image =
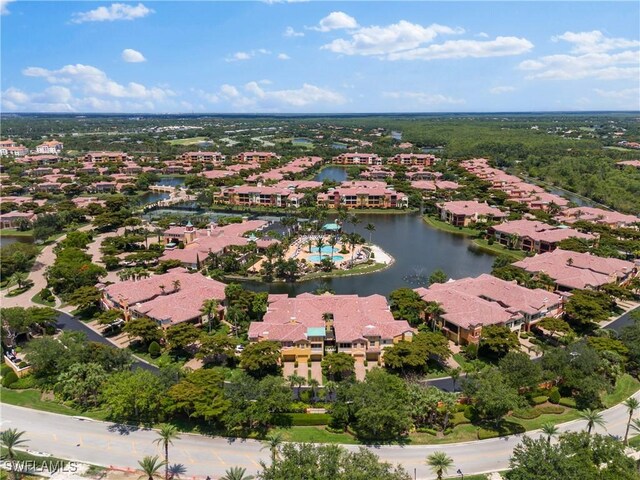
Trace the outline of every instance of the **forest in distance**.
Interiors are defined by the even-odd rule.
[[[622,142],[632,143],[640,141],[640,113],[550,113],[546,114],[497,114],[332,116],[267,116],[113,115],[3,115],[3,135],[19,137],[36,144],[45,136],[55,136],[59,132],[68,132],[64,139],[65,149],[83,151],[88,149],[121,150],[134,155],[152,154],[162,159],[170,159],[195,147],[171,143],[171,139],[205,137],[212,142],[205,150],[217,149],[224,154],[239,149],[268,149],[256,136],[274,141],[283,155],[301,153],[300,147],[283,140],[298,137],[312,137],[313,148],[303,153],[330,158],[338,153],[333,146],[345,134],[344,129],[357,127],[362,130],[363,138],[374,129],[380,129],[382,134],[369,145],[357,149],[362,152],[373,151],[384,156],[391,153],[398,140],[391,137],[390,132],[401,132],[402,142],[411,142],[415,148],[438,148],[437,155],[447,159],[486,157],[505,170],[544,182],[546,186],[556,186],[586,197],[619,211],[640,214],[640,170],[632,167],[618,168],[617,161],[640,159],[640,150],[620,146]],[[183,131],[162,130],[162,126],[185,125]],[[232,146],[219,140],[233,137]]]

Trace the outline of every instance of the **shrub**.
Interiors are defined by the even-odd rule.
[[[28,365],[28,363],[24,361],[20,361],[22,362],[19,362],[18,367],[21,369],[26,368]]]
[[[533,408],[524,408],[522,409],[517,409],[512,412],[512,416],[516,418],[527,420],[534,419],[540,416],[542,412],[540,410]]]
[[[289,411],[293,413],[305,413],[307,408],[308,408],[308,404],[298,401],[297,402],[293,402],[289,408]]]
[[[161,353],[161,348],[159,344],[155,341],[154,341],[152,342],[151,342],[148,348],[148,352],[151,357],[153,358],[157,358]]]
[[[433,436],[436,436],[438,432],[435,429],[427,427],[420,427],[415,430],[420,433],[425,433],[429,434]]]
[[[556,405],[548,405],[546,406],[537,407],[537,409],[543,414],[560,414],[564,412],[564,408],[560,406]]]
[[[469,359],[476,359],[478,355],[478,345],[474,343],[471,343],[463,347],[465,357]]]
[[[305,403],[310,403],[311,401],[311,392],[307,390],[300,393],[300,400]]]
[[[3,363],[3,364],[0,365],[0,375],[3,377],[5,377],[8,373],[13,371],[9,365]]]
[[[18,390],[34,388],[38,386],[38,381],[34,376],[29,374],[22,377],[18,378],[18,380],[12,383],[10,387],[12,389],[20,389]]]
[[[3,387],[9,387],[13,384],[18,381],[18,377],[16,373],[12,370],[3,376],[2,383]]]
[[[477,433],[478,437],[478,439],[482,440],[486,439],[495,438],[499,437],[499,432],[495,430],[490,430],[483,428],[479,428]]]
[[[291,420],[291,425],[296,426],[321,426],[326,425],[330,423],[332,418],[330,414],[318,414],[296,413],[287,413],[283,415],[287,417]]]
[[[465,416],[464,412],[458,412],[453,415],[451,422],[454,426],[471,423],[471,420]]]
[[[540,405],[546,402],[547,402],[548,398],[547,396],[543,395],[539,396],[536,396],[531,399],[531,403],[534,405]]]
[[[549,402],[553,403],[554,404],[558,404],[561,398],[560,392],[557,388],[553,388],[555,389],[552,389],[549,395]]]
[[[471,405],[467,405],[465,408],[464,413],[464,417],[468,419],[469,420],[473,420],[473,419],[475,416],[475,411],[473,406]]]
[[[489,238],[487,242],[489,246],[490,245],[493,245],[495,242],[494,238],[492,237],[490,238]]]
[[[457,412],[465,412],[466,409],[468,405],[462,404],[463,403],[458,403],[457,405],[456,403],[455,410]]]
[[[332,426],[328,425],[325,428],[325,430],[331,433],[337,434],[341,434],[345,432],[344,428],[333,428]]]
[[[567,407],[572,408],[576,408],[576,403],[574,399],[569,397],[563,397],[559,400],[558,404]]]

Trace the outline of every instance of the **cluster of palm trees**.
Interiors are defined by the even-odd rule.
[[[127,268],[122,270],[117,273],[118,277],[121,281],[132,280],[139,280],[145,278],[150,278],[150,272],[143,267],[133,267],[131,268]]]

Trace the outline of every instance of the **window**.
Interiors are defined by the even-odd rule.
[[[352,344],[350,343],[340,343],[339,346],[339,348],[350,349],[352,346]]]

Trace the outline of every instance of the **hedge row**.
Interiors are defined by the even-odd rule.
[[[326,425],[330,422],[331,418],[331,414],[318,414],[296,413],[285,413],[284,416],[288,417],[291,421],[291,425],[296,426],[321,426]]]

